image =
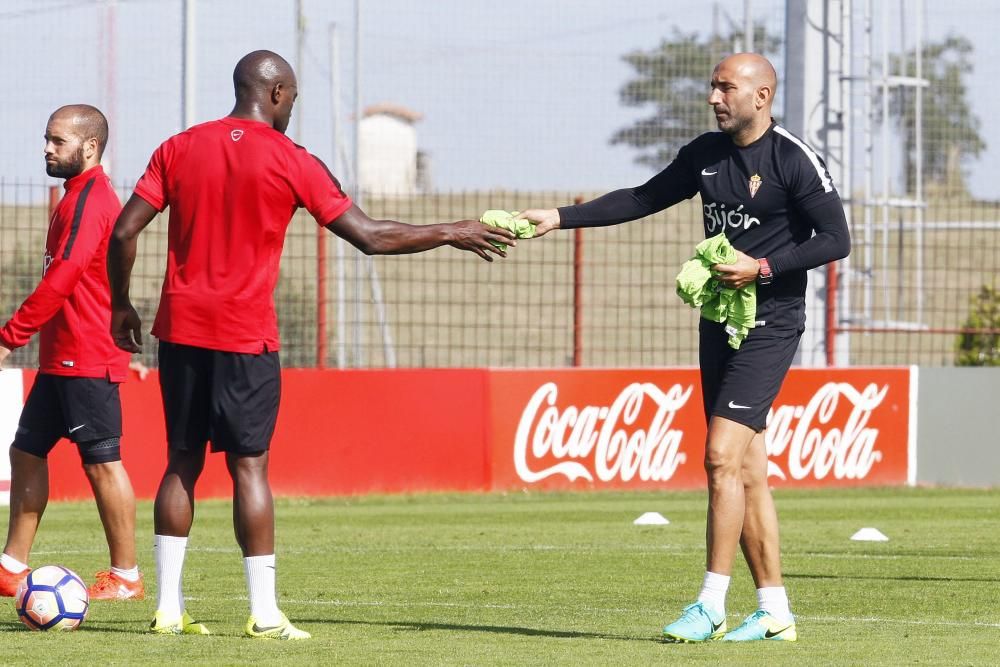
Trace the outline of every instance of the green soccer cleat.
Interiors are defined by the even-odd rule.
[[[211,634],[205,625],[197,622],[185,611],[179,619],[168,621],[162,612],[156,611],[149,628],[149,632],[157,634],[165,634],[178,635],[182,634],[191,635],[209,635]]]
[[[796,626],[793,620],[786,623],[780,622],[763,609],[759,609],[743,621],[743,623],[724,637],[724,641],[749,641],[764,640],[787,641],[793,642],[797,640]]]
[[[272,639],[283,640],[303,640],[311,638],[311,634],[297,628],[290,622],[286,616],[282,613],[280,623],[274,626],[266,627],[260,627],[252,615],[248,620],[245,627],[245,634],[252,638]]]
[[[696,602],[685,607],[680,618],[663,628],[663,638],[665,642],[678,643],[700,642],[717,640],[727,632],[725,615],[717,612],[701,602]]]

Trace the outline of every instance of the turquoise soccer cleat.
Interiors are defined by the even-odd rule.
[[[726,635],[723,641],[754,641],[758,640],[797,641],[797,634],[794,619],[786,623],[780,622],[763,609],[759,609],[744,620],[742,624]]]
[[[699,601],[685,607],[680,618],[663,628],[663,637],[665,641],[675,643],[701,642],[719,639],[727,632],[725,614],[716,612]]]

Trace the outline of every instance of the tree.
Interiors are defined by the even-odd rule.
[[[922,75],[930,84],[922,92],[923,177],[925,182],[934,184],[947,195],[967,195],[967,190],[961,166],[969,158],[975,158],[987,147],[979,133],[980,121],[970,110],[964,78],[972,71],[971,56],[974,47],[966,38],[949,34],[941,42],[925,44],[922,49]],[[907,192],[914,193],[916,181],[916,95],[912,88],[895,88],[890,94],[890,114],[903,139],[903,155]],[[903,55],[892,56],[892,71],[905,76],[916,77],[915,49]]]
[[[672,37],[664,40],[658,47],[649,51],[635,50],[622,58],[635,69],[636,77],[627,82],[619,91],[623,105],[634,107],[654,106],[653,115],[636,121],[632,126],[618,130],[610,140],[612,144],[625,144],[641,150],[635,162],[660,170],[673,160],[679,148],[700,134],[717,129],[707,101],[711,71],[724,56],[737,50],[743,33],[735,28],[725,35],[716,34],[706,38],[695,33],[683,33],[674,28]],[[770,56],[777,52],[781,40],[767,35],[762,25],[754,27],[754,44],[757,52]]]
[[[970,297],[970,312],[962,327],[967,331],[959,335],[956,341],[956,366],[1000,366],[1000,328],[1000,290],[984,285],[977,293]]]

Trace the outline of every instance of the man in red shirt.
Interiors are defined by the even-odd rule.
[[[110,294],[105,266],[109,234],[122,205],[99,162],[108,137],[107,121],[100,111],[88,105],[69,105],[56,110],[49,119],[45,135],[46,170],[49,176],[65,179],[65,194],[53,214],[48,231],[41,282],[0,331],[0,366],[13,349],[24,346],[34,334],[40,332],[39,373],[26,400],[10,452],[11,471],[10,516],[7,541],[0,559],[0,595],[12,596],[29,571],[27,561],[48,497],[47,455],[62,437],[75,441],[96,500],[110,550],[111,569],[97,573],[97,582],[89,588],[91,599],[143,599],[145,590],[136,562],[134,527],[135,503],[132,486],[120,458],[121,416],[119,385],[125,378],[129,355],[115,346],[110,334]]]
[[[153,510],[159,598],[151,632],[205,634],[209,631],[185,612],[181,584],[183,560],[193,517],[195,484],[204,464],[208,440],[213,451],[224,451],[233,486],[235,532],[243,554],[251,614],[244,631],[250,637],[306,640],[310,635],[291,624],[276,602],[273,503],[267,476],[268,451],[277,416],[280,392],[279,337],[273,297],[286,230],[296,208],[305,207],[317,222],[369,254],[416,253],[448,244],[491,260],[491,253],[506,256],[493,243],[513,244],[513,234],[472,220],[422,226],[372,219],[350,201],[323,162],[284,136],[298,90],[294,71],[284,59],[269,51],[254,51],[240,60],[234,71],[236,104],[229,116],[191,128],[167,140],[156,151],[114,228],[107,267],[112,287],[112,336],[124,350],[139,351],[141,322],[129,299],[129,282],[139,234],[158,212],[169,206],[168,256],[161,300],[151,333],[159,339],[160,379],[167,427],[168,461]]]

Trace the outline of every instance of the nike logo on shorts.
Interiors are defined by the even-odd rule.
[[[728,407],[732,409],[750,409],[751,406],[739,405],[732,401],[728,402]]]
[[[72,433],[84,427],[85,425],[86,424],[82,424],[68,429],[68,433]]]
[[[709,172],[707,169],[703,169],[702,168],[701,175],[706,176],[710,176],[715,175],[719,172],[717,171],[713,171]]]

